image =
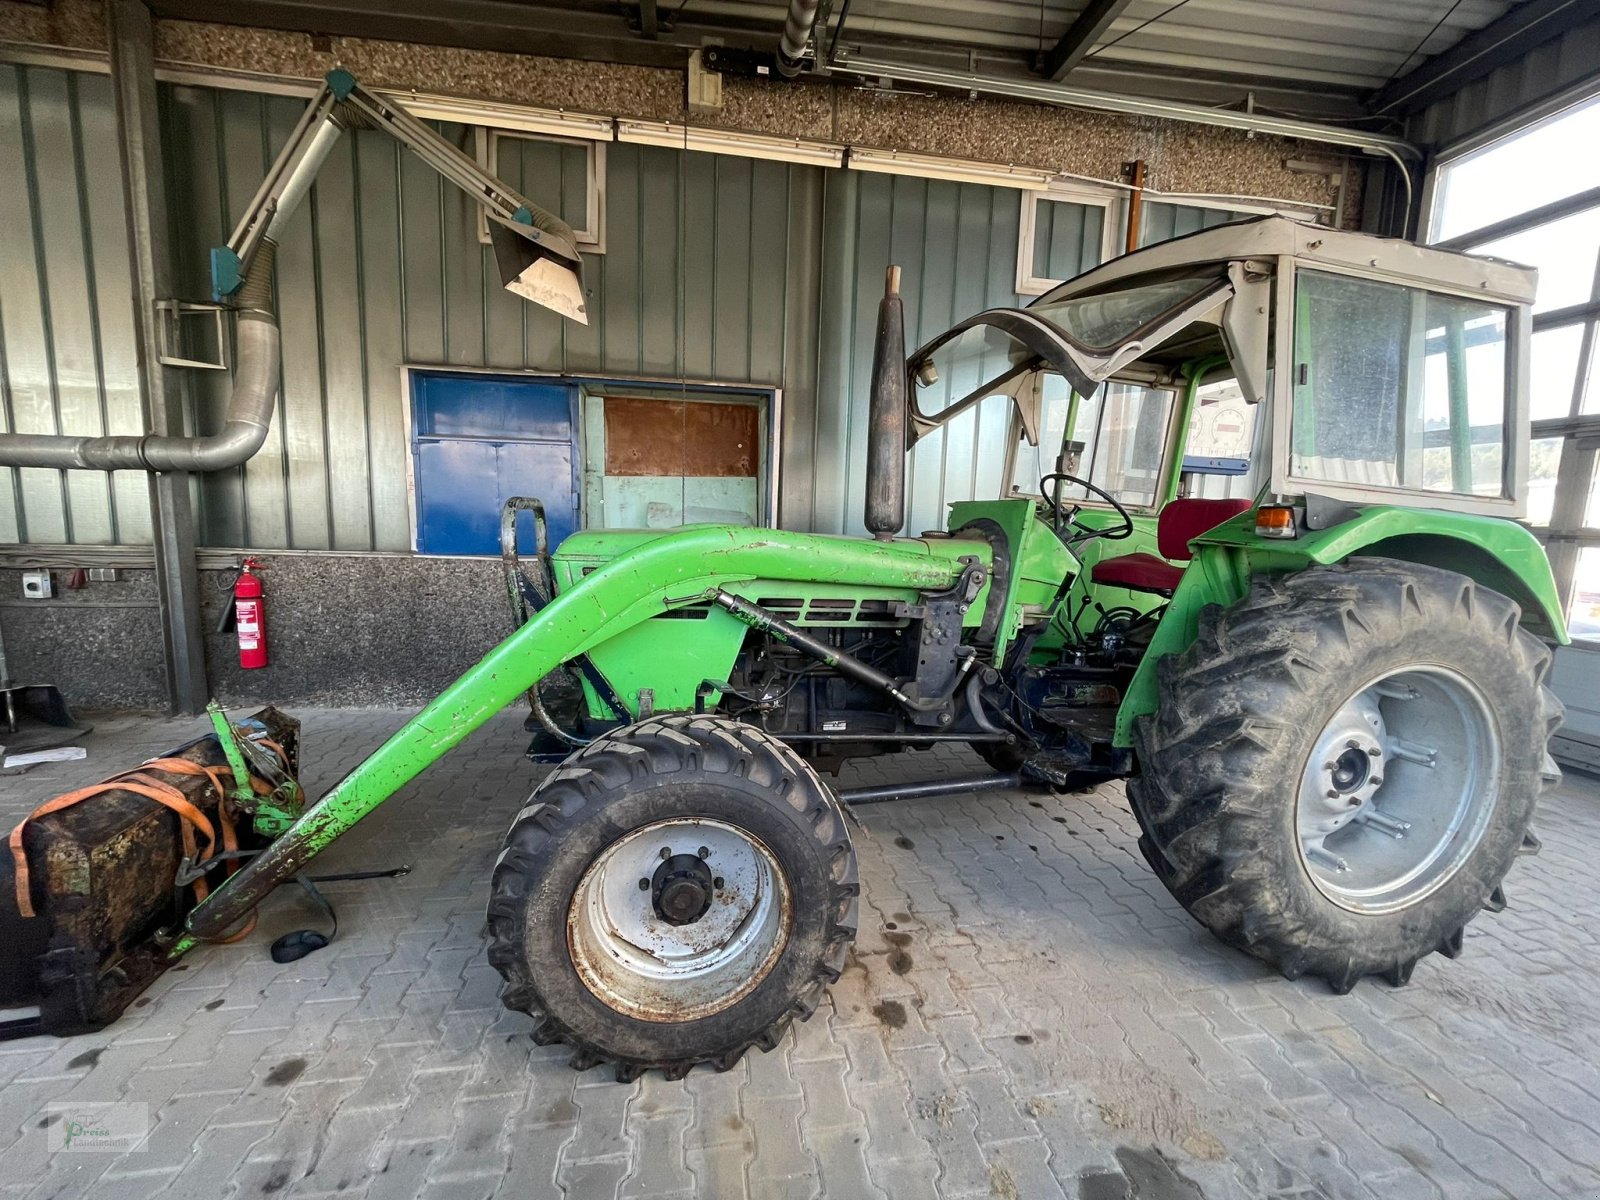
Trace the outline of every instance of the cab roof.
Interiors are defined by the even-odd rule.
[[[1336,230],[1279,216],[1264,217],[1217,226],[1126,254],[1058,285],[1032,303],[1042,305],[1126,285],[1141,277],[1185,273],[1210,264],[1289,257],[1305,267],[1330,266],[1354,271],[1363,276],[1405,284],[1466,290],[1508,303],[1532,304],[1537,282],[1537,270],[1495,258],[1421,246],[1404,240]]]

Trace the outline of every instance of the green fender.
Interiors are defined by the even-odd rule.
[[[279,838],[190,913],[185,931],[167,952],[174,956],[188,950],[200,936],[215,936],[243,917],[278,879],[287,877],[563,662],[679,603],[701,600],[711,588],[754,579],[941,590],[952,586],[962,571],[961,556],[976,556],[988,567],[993,557],[988,543],[963,539],[886,541],[709,525],[691,527],[639,544],[582,578],[460,677],[295,821]]]
[[[1532,632],[1564,645],[1568,640],[1559,594],[1543,547],[1523,525],[1495,518],[1389,506],[1359,507],[1352,518],[1327,529],[1303,532],[1293,540],[1268,540],[1256,536],[1253,511],[1234,518],[1190,543],[1195,553],[1120,706],[1114,739],[1117,746],[1131,747],[1134,720],[1156,710],[1159,698],[1156,670],[1162,657],[1186,650],[1197,636],[1199,615],[1208,604],[1229,605],[1244,597],[1255,574],[1292,572],[1316,565],[1334,564],[1354,555],[1380,556],[1453,570],[1514,599],[1523,607],[1523,622]]]

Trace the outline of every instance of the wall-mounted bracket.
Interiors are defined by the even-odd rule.
[[[220,304],[189,302],[172,299],[155,301],[159,362],[164,366],[225,371],[230,370],[227,331],[224,315],[226,307]],[[209,317],[213,322],[217,351],[217,362],[184,356],[185,340],[183,334],[184,318]]]

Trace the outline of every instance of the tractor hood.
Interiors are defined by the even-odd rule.
[[[661,529],[594,529],[575,532],[562,541],[555,555],[556,559],[592,564],[609,561],[644,543],[701,526],[674,527]]]

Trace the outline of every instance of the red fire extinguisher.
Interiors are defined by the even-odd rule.
[[[265,668],[268,664],[265,615],[262,582],[254,572],[260,567],[258,560],[248,557],[244,560],[234,587],[234,599],[240,666],[245,669]]]

